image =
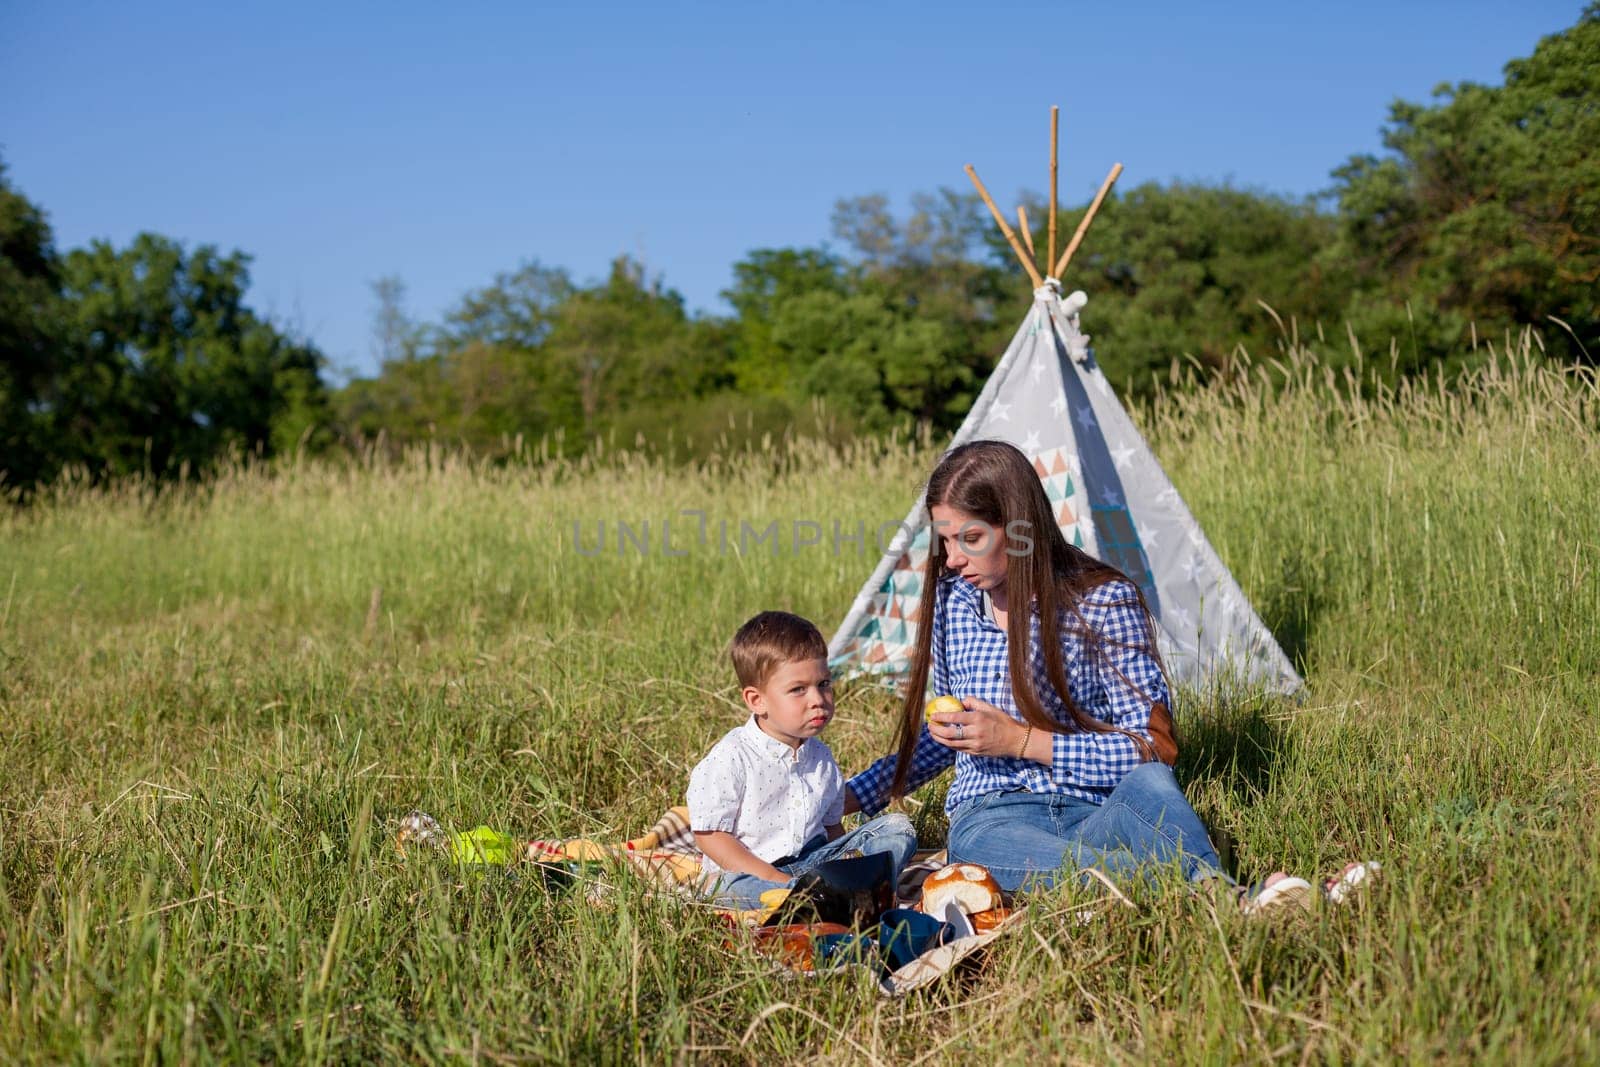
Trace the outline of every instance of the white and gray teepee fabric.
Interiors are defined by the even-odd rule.
[[[1156,621],[1161,648],[1172,681],[1196,687],[1219,681],[1242,682],[1288,693],[1301,687],[1301,679],[1206,538],[1095,363],[1077,318],[1087,298],[1077,291],[1063,302],[1049,283],[1036,291],[1033,307],[950,445],[977,440],[1004,440],[1018,447],[1033,461],[1068,541],[1123,571],[1141,586]],[[829,644],[834,666],[898,676],[908,670],[929,542],[928,515],[918,500]]]

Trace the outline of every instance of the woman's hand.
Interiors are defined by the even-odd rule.
[[[929,718],[928,726],[930,734],[935,740],[949,748],[977,756],[1016,757],[1027,729],[993,704],[974,697],[966,697],[962,701],[965,712],[939,712]]]

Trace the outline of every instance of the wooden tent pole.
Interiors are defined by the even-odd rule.
[[[1028,256],[1016,236],[977,175],[974,167],[969,164],[963,168],[977,190],[1006,239],[1027,273],[1035,289],[1039,288],[1043,283],[1037,268]]]
[[[1048,235],[1046,266],[1055,263],[1057,247],[1057,208],[1059,107],[1052,105],[1051,111]]]
[[[1087,232],[1092,221],[1103,201],[1124,168],[1120,162],[1114,164],[1101,186],[1052,273],[1053,278],[1061,279],[1067,266]]]
[[[1019,233],[1031,259],[1037,260],[1037,255],[1033,241],[1025,206],[1019,203],[1017,210],[1019,225]]]

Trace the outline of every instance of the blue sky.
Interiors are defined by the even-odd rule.
[[[251,304],[312,337],[338,369],[371,373],[371,280],[392,273],[407,282],[412,315],[433,320],[468,290],[531,258],[594,280],[620,252],[640,258],[695,309],[719,312],[733,263],[751,249],[825,242],[835,199],[880,191],[903,207],[911,192],[966,184],[961,165],[972,162],[1003,206],[1047,185],[1048,105],[1062,105],[1062,201],[1085,202],[1113,161],[1125,163],[1122,186],[1177,179],[1223,182],[1295,195],[1318,192],[1348,154],[1379,149],[1379,128],[1393,98],[1425,99],[1440,81],[1500,82],[1503,63],[1578,20],[1582,0],[1312,4],[834,3],[788,4],[332,4],[0,3],[0,147],[13,185],[46,209],[63,250],[100,237],[124,244],[142,229],[253,254]]]

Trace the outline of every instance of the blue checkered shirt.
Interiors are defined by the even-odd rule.
[[[1103,652],[1093,658],[1086,653],[1081,626],[1069,610],[1061,613],[1062,660],[1073,699],[1090,715],[1149,739],[1149,721],[1152,704],[1170,705],[1166,681],[1150,649],[1151,633],[1132,584],[1119,579],[1089,590],[1079,606],[1085,623],[1103,638]],[[954,763],[955,777],[946,797],[946,812],[981,794],[1017,791],[1069,795],[1100,804],[1143,759],[1133,739],[1118,733],[1054,733],[1051,767],[1026,759],[976,756],[948,748],[934,739],[924,724],[913,753],[907,791],[915,789]],[[939,582],[933,627],[930,678],[932,693],[981,698],[1023,722],[1008,677],[1006,633],[986,615],[980,591],[951,574]],[[887,805],[898,757],[890,754],[847,781],[863,812],[874,814]],[[1042,705],[1059,723],[1071,723],[1064,704],[1047,679],[1038,644],[1039,619],[1033,617],[1029,663]]]

